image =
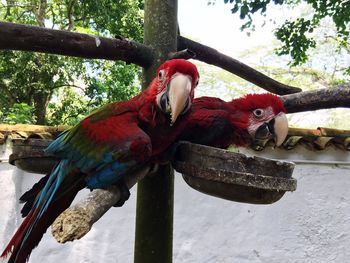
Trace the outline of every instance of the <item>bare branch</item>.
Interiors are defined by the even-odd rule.
[[[273,79],[250,67],[232,58],[221,53],[214,49],[191,40],[181,36],[178,36],[178,50],[182,50],[187,48],[194,52],[196,55],[195,59],[202,61],[206,63],[214,65],[224,69],[234,74],[239,76],[248,81],[268,91],[277,94],[282,95],[300,92],[302,89],[283,84]]]
[[[54,54],[88,58],[115,60],[120,60],[138,65],[143,67],[147,67],[153,62],[153,52],[151,48],[145,45],[132,41],[106,38],[92,35],[56,30],[25,25],[10,23],[0,22],[0,49],[7,49],[27,51],[33,51]]]
[[[100,189],[95,190],[90,193],[87,198],[81,201],[75,205],[65,210],[53,223],[51,229],[52,234],[59,243],[63,243],[79,239],[89,232],[93,224],[97,221],[114,205],[120,200],[120,192],[117,186],[113,186],[106,190]],[[129,189],[133,187],[137,182],[147,175],[150,170],[150,166],[146,166],[133,174],[131,174],[124,179]]]
[[[289,95],[281,96],[281,98],[288,113],[302,112],[322,109],[326,109],[339,107],[343,107],[350,108],[350,84],[344,84],[332,88],[309,91]]]
[[[192,51],[189,49],[185,49],[177,52],[172,52],[168,54],[168,59],[184,59],[189,60],[187,59],[195,58],[196,56],[196,54]]]

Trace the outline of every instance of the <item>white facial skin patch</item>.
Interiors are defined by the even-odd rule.
[[[285,113],[281,112],[277,115],[275,115],[271,106],[265,109],[259,109],[258,113],[262,115],[256,116],[253,111],[249,119],[248,133],[254,138],[257,130],[262,125],[269,122],[273,119],[275,120],[274,125],[273,123],[274,137],[276,145],[276,146],[280,146],[284,141],[288,134],[288,121]]]
[[[268,122],[275,117],[272,107],[270,105],[270,107],[263,109],[263,113],[261,117],[257,117],[252,113],[249,119],[248,133],[253,137],[254,137],[257,129],[264,123]]]

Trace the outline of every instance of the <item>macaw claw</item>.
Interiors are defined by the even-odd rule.
[[[122,207],[127,200],[129,199],[130,195],[130,191],[126,184],[125,180],[123,178],[115,185],[117,185],[120,191],[120,198],[118,202],[114,205],[112,206],[117,207]]]

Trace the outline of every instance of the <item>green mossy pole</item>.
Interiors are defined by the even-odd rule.
[[[171,167],[168,165],[159,167],[157,174],[151,177],[147,177],[138,183],[137,192],[137,200],[136,223],[135,246],[134,263],[168,263],[172,262],[173,222],[173,205],[174,183],[174,175]],[[153,64],[148,68],[144,70],[144,88],[148,85],[154,76],[157,68],[162,62],[166,60],[169,53],[176,51],[177,43],[177,0],[145,0],[145,14],[144,37],[144,43],[154,48],[155,52],[155,59]]]

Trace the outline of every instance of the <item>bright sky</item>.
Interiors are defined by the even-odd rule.
[[[239,30],[240,26],[242,23],[237,14],[232,14],[230,10],[231,5],[225,4],[223,0],[217,0],[215,4],[208,6],[207,0],[179,0],[179,5],[178,16],[181,35],[185,36],[217,49],[221,52],[232,56],[249,48],[259,45],[270,44],[274,36],[272,30],[271,23],[255,32],[248,37],[246,33]],[[274,17],[281,21],[286,14],[283,14],[283,9],[273,8],[274,10],[270,13],[269,17]],[[261,17],[257,16],[255,20],[259,23],[263,23]],[[278,19],[277,14],[280,18]]]

